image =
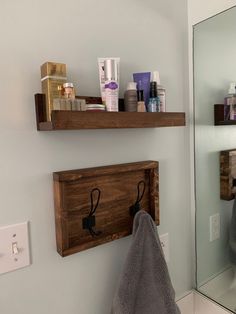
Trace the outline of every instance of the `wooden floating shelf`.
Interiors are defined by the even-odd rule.
[[[185,126],[185,112],[172,112],[152,113],[130,112],[93,112],[71,111],[52,111],[51,120],[50,122],[46,121],[45,116],[45,103],[44,105],[42,94],[35,94],[37,129],[40,131],[67,130],[88,129],[106,129],[129,128],[149,128],[164,127]]]
[[[236,120],[225,120],[225,106],[227,106],[228,105],[220,104],[215,104],[214,107],[214,125],[218,126],[229,125],[236,125]]]

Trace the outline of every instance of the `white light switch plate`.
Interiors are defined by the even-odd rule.
[[[30,263],[29,245],[28,228],[28,221],[23,223],[8,226],[0,227],[0,274],[15,270],[29,265]]]

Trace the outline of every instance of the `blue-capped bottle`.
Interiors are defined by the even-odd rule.
[[[150,96],[148,106],[148,112],[159,112],[159,103],[157,93],[157,83],[154,81],[150,83]]]

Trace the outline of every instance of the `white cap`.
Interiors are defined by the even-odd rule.
[[[230,85],[228,92],[228,94],[235,94],[236,90],[235,91],[236,85],[236,83],[235,82],[231,82]]]
[[[152,74],[152,81],[157,83],[157,85],[160,85],[160,76],[158,71],[154,71]]]
[[[74,87],[73,83],[67,82],[68,83],[64,83],[63,86],[65,88],[69,88],[67,87],[73,88]]]
[[[105,79],[106,81],[113,80],[117,81],[118,79],[118,72],[117,61],[114,59],[106,59],[104,62],[104,69]]]
[[[137,83],[135,82],[128,82],[127,86],[127,90],[137,90]]]

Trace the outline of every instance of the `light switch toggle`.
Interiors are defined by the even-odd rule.
[[[17,245],[17,242],[13,242],[12,245],[12,251],[13,255],[15,255],[19,254],[19,249]]]

